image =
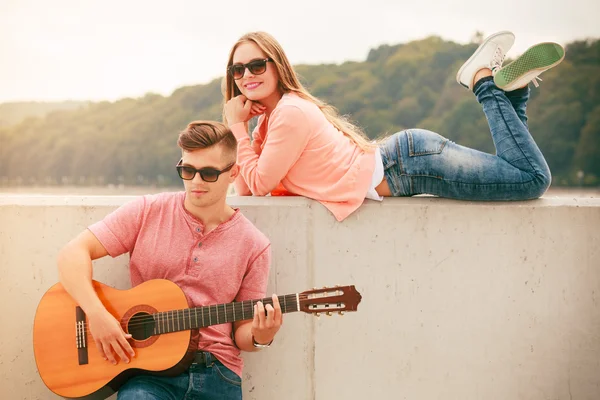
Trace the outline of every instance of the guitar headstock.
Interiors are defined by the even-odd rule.
[[[321,289],[316,289],[305,291],[299,294],[300,304],[301,311],[319,316],[322,312],[329,316],[336,311],[341,315],[345,312],[357,311],[357,308],[362,298],[361,294],[357,291],[353,284],[350,286],[345,286],[325,287]]]

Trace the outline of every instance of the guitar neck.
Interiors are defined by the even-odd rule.
[[[254,305],[260,301],[265,305],[269,304],[273,305],[273,298],[264,298],[262,299],[245,301],[199,307],[161,312],[156,313],[151,315],[154,320],[152,335],[155,335],[186,330],[201,328],[230,322],[252,319],[254,314]],[[289,294],[278,297],[282,313],[288,313],[300,311],[300,300],[298,294]]]

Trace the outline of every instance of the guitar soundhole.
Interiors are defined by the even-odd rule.
[[[146,340],[154,334],[155,322],[153,318],[150,314],[144,312],[140,312],[134,314],[129,320],[127,324],[127,330],[132,336],[134,340],[141,341]]]

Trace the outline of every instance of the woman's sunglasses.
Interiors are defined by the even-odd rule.
[[[193,180],[197,173],[199,173],[201,178],[206,182],[216,182],[221,174],[230,170],[235,164],[235,162],[222,170],[219,170],[211,167],[207,167],[199,169],[196,169],[192,167],[182,165],[182,160],[180,160],[176,166],[176,168],[181,179],[186,180]]]
[[[231,77],[235,80],[241,79],[244,75],[246,69],[250,70],[250,74],[257,75],[263,74],[267,68],[267,62],[274,62],[270,57],[265,59],[259,59],[253,60],[246,64],[238,63],[232,65],[227,68],[228,72]]]

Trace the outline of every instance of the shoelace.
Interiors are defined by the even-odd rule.
[[[502,66],[503,62],[505,58],[505,54],[503,50],[498,46],[497,46],[493,57],[491,61],[490,62],[490,68],[492,72],[493,76]]]
[[[539,86],[538,79],[540,82],[543,81],[539,76],[535,76],[537,77],[533,78],[531,82],[533,83],[536,88],[540,87]]]

